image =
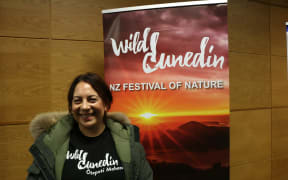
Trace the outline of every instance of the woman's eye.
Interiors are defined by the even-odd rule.
[[[77,99],[72,101],[76,104],[82,103],[81,102],[81,100]]]
[[[89,102],[95,103],[97,100],[98,99],[92,98],[88,100],[90,101]]]

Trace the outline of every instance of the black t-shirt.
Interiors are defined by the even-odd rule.
[[[105,128],[104,132],[100,135],[96,137],[87,137],[82,134],[79,129],[78,125],[75,125],[71,132],[71,135],[69,145],[69,149],[66,155],[66,162],[65,160],[62,176],[62,180],[112,180],[124,180],[125,178],[124,169],[118,156],[116,150],[114,142],[111,134],[109,129]]]

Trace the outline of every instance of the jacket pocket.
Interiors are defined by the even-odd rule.
[[[40,170],[35,164],[34,162],[28,169],[27,171],[30,173],[37,174],[41,173],[40,172]]]
[[[28,169],[27,172],[28,170],[28,175],[26,179],[27,180],[44,180],[41,174],[40,170],[36,165],[34,162]]]

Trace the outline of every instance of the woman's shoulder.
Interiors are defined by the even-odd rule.
[[[123,113],[119,112],[108,112],[107,115],[107,125],[111,132],[124,138],[127,139],[131,138],[131,137],[137,141],[138,141],[139,137],[139,128],[131,123],[130,118],[129,120],[128,116]]]
[[[125,125],[129,125],[131,122],[127,115],[123,114],[125,113],[119,112],[107,112],[107,119],[110,119],[121,124]]]
[[[34,139],[37,139],[43,132],[47,132],[48,131],[53,127],[62,119],[70,118],[67,112],[48,112],[46,113],[42,113],[35,116],[32,120],[29,125],[29,128],[30,132]]]

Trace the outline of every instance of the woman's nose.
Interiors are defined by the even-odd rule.
[[[83,101],[80,108],[83,110],[87,110],[90,109],[90,106],[88,102],[87,101]]]

